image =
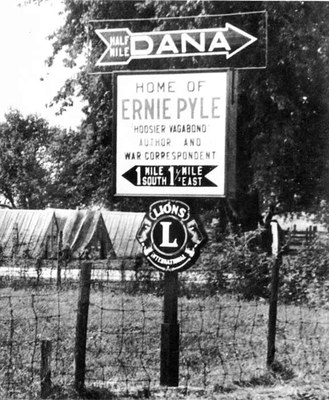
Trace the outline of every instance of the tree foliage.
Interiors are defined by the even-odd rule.
[[[283,209],[288,210],[309,207],[328,193],[323,185],[323,178],[326,168],[326,160],[328,152],[328,59],[326,50],[328,46],[328,27],[325,22],[329,12],[329,5],[310,2],[302,3],[281,3],[267,5],[269,24],[268,40],[269,45],[267,70],[260,72],[248,71],[241,74],[240,125],[238,145],[240,149],[239,168],[239,177],[259,191],[263,200],[267,200],[272,193],[277,197]],[[246,181],[242,169],[248,171],[248,178]]]
[[[0,124],[0,192],[9,202],[12,207],[32,208],[45,206],[45,188],[47,185],[47,177],[46,154],[50,138],[50,132],[46,121],[35,116],[31,115],[25,118],[17,111],[12,111],[5,116],[7,122]]]
[[[0,124],[0,193],[7,201],[12,208],[35,209],[49,207],[68,207],[80,204],[83,200],[77,187],[77,169],[81,166],[78,152],[81,146],[81,136],[75,132],[49,127],[48,122],[36,115],[29,115],[25,117],[17,110],[12,110],[5,115],[5,122]]]

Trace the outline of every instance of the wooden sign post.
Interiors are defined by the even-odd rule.
[[[163,323],[161,327],[161,351],[160,355],[161,359],[160,364],[160,384],[167,386],[178,386],[179,380],[179,325],[177,319],[178,295],[178,272],[165,272],[164,281],[164,296],[163,319]]]
[[[156,268],[164,273],[164,292],[163,323],[161,327],[160,384],[168,386],[178,386],[179,378],[179,326],[177,318],[178,296],[178,272],[186,269],[193,264],[198,255],[200,247],[204,244],[206,236],[200,223],[191,213],[190,207],[182,201],[169,199],[157,201],[150,206],[148,214],[144,218],[137,234],[137,239],[142,245],[144,254],[147,258]]]

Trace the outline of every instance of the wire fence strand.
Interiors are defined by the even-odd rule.
[[[190,275],[186,271],[181,278],[181,290],[178,306],[178,320],[180,332],[180,388],[188,393],[192,390],[204,390],[214,392],[228,389],[235,385],[250,385],[270,379],[266,364],[268,317],[269,304],[267,300],[262,298],[247,300],[229,293],[207,294],[206,278],[192,269]],[[130,273],[130,279],[111,280],[110,273],[105,280],[92,279],[89,309],[86,368],[86,387],[105,388],[111,392],[126,393],[140,390],[146,393],[159,389],[160,369],[161,325],[163,321],[163,281],[158,273],[149,275]],[[24,278],[13,276],[0,280],[0,395],[4,398],[32,397],[40,391],[41,340],[50,340],[53,344],[51,371],[53,388],[68,388],[73,383],[75,366],[74,359],[75,327],[80,282],[66,275],[59,290],[55,280],[45,279],[42,273],[38,278],[38,286],[27,272]],[[329,310],[325,308],[313,308],[302,305],[290,305],[280,304],[278,310],[276,345],[276,371],[284,380],[296,376],[311,377],[316,374],[324,379],[329,371],[328,353],[329,331]]]

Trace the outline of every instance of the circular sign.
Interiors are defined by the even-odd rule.
[[[196,258],[198,254],[199,249],[205,240],[205,235],[201,226],[194,218],[191,218],[190,209],[188,205],[178,200],[162,200],[156,202],[151,205],[149,211],[144,218],[136,236],[138,241],[142,245],[144,254],[154,267],[162,271],[181,271],[189,267]]]
[[[181,250],[184,246],[187,240],[187,230],[184,224],[177,217],[171,216],[167,216],[160,219],[154,223],[151,232],[151,240],[154,245],[154,248],[161,254],[165,256],[170,257],[177,255]]]

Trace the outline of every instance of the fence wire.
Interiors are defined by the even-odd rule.
[[[264,383],[268,376],[266,365],[268,312],[268,302],[263,299],[246,301],[238,296],[219,292],[207,296],[207,281],[202,279],[201,271],[191,270],[191,274],[187,271],[180,276],[180,294],[178,304],[178,320],[180,331],[180,360],[179,375],[180,387],[187,393],[192,390],[207,390],[214,392],[228,389],[237,386]],[[160,273],[145,271],[126,273],[116,271],[120,279],[113,280],[108,272],[107,279],[97,280],[96,269],[93,274],[89,310],[86,367],[86,387],[104,388],[112,392],[125,393],[140,390],[146,392],[159,389],[160,366],[161,325],[163,321],[163,281]],[[62,392],[71,387],[74,379],[74,352],[77,308],[79,292],[79,282],[71,278],[63,279],[61,288],[56,287],[56,279],[30,278],[26,273],[24,277],[6,276],[0,283],[0,397],[5,398],[34,398],[40,391],[41,341],[46,339],[52,342],[51,376],[53,389]],[[316,374],[324,379],[328,373],[329,310],[322,308],[311,308],[301,305],[279,305],[276,341],[276,371],[284,379],[290,379],[297,376],[307,378]]]
[[[47,286],[39,291],[31,293],[30,289],[14,291],[4,288],[0,291],[0,391],[2,398],[12,397],[17,398],[27,398],[35,396],[40,390],[40,347],[41,341],[46,339],[51,340],[54,349],[53,356],[54,371],[56,371],[54,382],[63,382],[71,380],[70,371],[73,364],[73,358],[72,345],[68,339],[74,339],[75,319],[75,299],[70,305],[66,300],[66,296],[62,296],[60,292],[51,286]]]

